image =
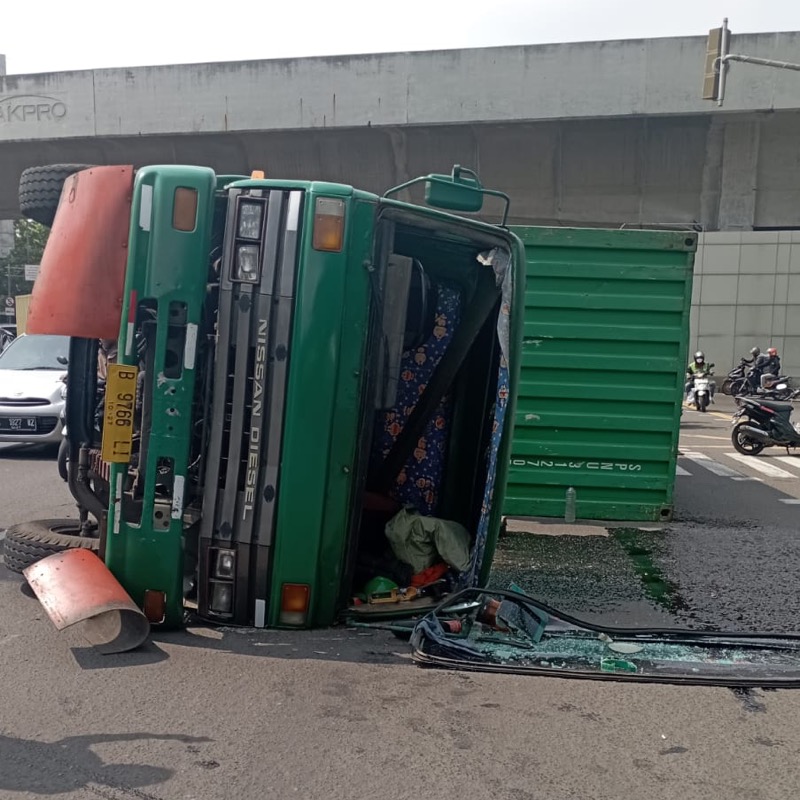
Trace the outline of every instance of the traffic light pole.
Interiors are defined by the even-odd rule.
[[[718,106],[722,107],[724,99],[728,66],[731,61],[794,71],[800,71],[800,63],[790,62],[731,53],[729,52],[731,32],[728,27],[728,19],[724,18],[721,28],[709,32],[708,52],[710,59],[713,55],[713,68],[716,78],[715,97],[704,93],[704,99],[716,99]]]
[[[720,43],[720,57],[715,63],[714,67],[719,75],[717,104],[720,108],[723,103],[728,66],[725,60],[727,56],[730,43],[730,31],[728,27],[728,19],[724,18],[721,30]]]

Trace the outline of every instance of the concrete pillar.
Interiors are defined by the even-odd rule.
[[[735,231],[752,230],[755,218],[755,213],[760,125],[758,120],[752,121],[729,121],[725,123],[718,217],[718,229]]]
[[[723,159],[725,135],[725,122],[718,116],[713,116],[707,130],[700,202],[700,222],[705,230],[713,231],[718,230],[723,169]]]
[[[4,76],[6,73],[6,56],[0,53],[0,76]]]

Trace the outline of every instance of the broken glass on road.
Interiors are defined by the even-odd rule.
[[[411,639],[414,660],[420,665],[455,669],[559,676],[576,678],[753,687],[800,687],[800,635],[738,634],[670,629],[617,629],[593,625],[561,613],[517,591],[466,589],[438,606],[415,625]]]

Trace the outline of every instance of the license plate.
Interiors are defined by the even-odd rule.
[[[37,433],[37,418],[19,417],[4,417],[0,419],[0,432],[11,433]]]
[[[104,408],[104,420],[101,455],[104,461],[112,463],[127,463],[131,460],[134,416],[136,401],[136,391],[138,371],[137,367],[115,364],[109,364],[108,369]]]

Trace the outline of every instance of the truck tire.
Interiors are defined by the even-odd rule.
[[[20,177],[18,193],[20,211],[23,216],[48,227],[52,226],[65,180],[75,173],[91,167],[91,165],[73,164],[55,164],[51,165],[31,167],[23,171]]]
[[[29,566],[50,555],[74,548],[82,548],[97,552],[99,548],[99,538],[81,537],[79,524],[76,520],[56,519],[46,519],[12,525],[7,529],[3,549],[6,568],[13,572],[20,573]]]

